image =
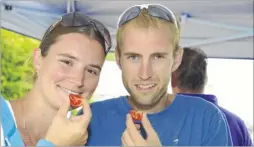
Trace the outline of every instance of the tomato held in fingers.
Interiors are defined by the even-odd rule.
[[[75,109],[81,106],[82,104],[82,97],[79,95],[69,94],[70,104],[72,109]]]
[[[133,120],[134,124],[139,125],[140,125],[140,128],[138,129],[140,132],[141,136],[145,139],[147,138],[146,132],[141,122],[143,115],[143,114],[144,113],[140,112],[133,110],[132,110],[131,109],[130,114]]]
[[[141,124],[141,122],[143,114],[142,112],[134,111],[136,110],[132,110],[131,109],[130,114],[135,124]]]

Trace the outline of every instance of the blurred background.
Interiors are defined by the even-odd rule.
[[[103,22],[109,28],[113,41],[113,47],[102,70],[100,82],[91,102],[104,100],[121,95],[128,94],[122,83],[120,71],[114,61],[114,51],[117,20],[123,10],[135,4],[150,3],[157,3],[165,5],[173,11],[181,20],[182,29],[181,42],[181,46],[197,46],[202,48],[208,56],[208,83],[205,92],[217,95],[220,105],[241,117],[245,122],[252,136],[253,136],[253,0],[243,0],[219,0],[221,1],[213,0],[193,1],[189,0],[181,1],[169,1],[161,0],[153,1],[149,0],[145,1],[110,1],[104,0],[88,1],[74,0],[40,1],[20,1],[14,0],[10,1],[4,0],[0,0],[1,6],[0,20],[1,28],[1,95],[7,99],[16,99],[22,97],[32,86],[32,82],[33,68],[31,62],[33,50],[39,46],[40,40],[47,27],[61,15],[67,12],[74,11],[80,11]],[[171,86],[168,90],[171,91]]]

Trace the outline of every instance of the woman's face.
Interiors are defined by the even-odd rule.
[[[41,57],[41,54],[39,48],[35,53],[35,64],[35,68],[37,72],[37,78],[36,85],[39,90],[42,97],[45,98],[48,104],[57,109],[58,109],[65,100],[69,100],[68,95],[71,93],[76,94],[80,94],[84,98],[89,99],[97,87],[102,66],[105,58],[104,54],[104,50],[100,44],[96,41],[84,35],[77,33],[69,33],[61,36],[57,38],[56,42],[50,46],[48,53],[45,57]]]

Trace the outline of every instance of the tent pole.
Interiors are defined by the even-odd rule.
[[[67,13],[74,12],[75,12],[75,0],[67,0]]]
[[[184,46],[197,46],[204,45],[213,44],[217,43],[222,42],[233,40],[243,39],[244,38],[253,37],[253,31],[248,31],[250,32],[240,33],[235,35],[223,37],[208,39],[207,39],[203,41],[199,41],[195,43],[185,44],[182,45]]]
[[[253,29],[250,27],[244,27],[235,25],[227,24],[220,23],[216,22],[212,22],[212,21],[205,20],[194,18],[189,18],[187,21],[200,24],[202,25],[206,25],[214,27],[217,27],[223,29],[230,29],[236,31],[250,31]]]

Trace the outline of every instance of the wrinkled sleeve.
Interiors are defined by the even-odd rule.
[[[210,116],[206,117],[211,120],[207,121],[208,122],[209,122],[208,128],[204,134],[202,141],[202,145],[205,146],[232,146],[232,142],[231,135],[228,124],[224,116],[221,111],[217,110],[216,112],[212,114],[210,118],[208,117]]]

